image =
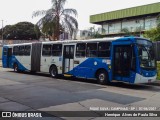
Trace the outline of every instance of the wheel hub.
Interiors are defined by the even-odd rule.
[[[104,74],[100,74],[99,76],[99,80],[102,81],[106,80],[105,79],[105,75]]]

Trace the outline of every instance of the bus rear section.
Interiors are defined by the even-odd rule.
[[[17,44],[13,45],[5,45],[3,48],[2,59],[2,63],[4,68],[11,68],[15,70],[13,71],[20,71],[31,70],[31,44]]]
[[[12,55],[13,57],[12,52],[12,47],[6,46],[3,47],[2,56],[2,64],[3,68],[12,68]]]

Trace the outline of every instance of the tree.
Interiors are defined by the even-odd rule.
[[[160,16],[156,17],[159,18],[157,20],[157,24],[156,28],[151,28],[151,29],[146,31],[144,35],[144,37],[151,39],[153,41],[160,41]]]
[[[44,36],[45,36],[49,37],[50,41],[52,39],[52,35],[55,34],[56,34],[55,27],[54,29],[55,23],[54,21],[50,21],[52,22],[47,22],[43,24],[42,31],[43,34],[44,32]],[[64,30],[60,24],[60,32],[64,32]]]
[[[153,28],[151,29],[146,31],[144,35],[144,37],[148,38],[153,41],[160,41],[160,27],[155,27],[157,28]]]
[[[93,27],[90,27],[88,31],[92,32],[91,33],[91,34],[90,38],[94,38],[92,39],[97,38],[102,38],[103,37],[99,32],[97,28],[96,30],[94,25]],[[103,35],[104,32],[105,34],[105,29],[102,28],[101,30]]]
[[[89,29],[91,32],[91,36],[92,38],[95,33],[95,26],[91,27]]]
[[[120,31],[126,35],[130,36],[134,34],[126,27],[127,28],[124,28]]]
[[[157,27],[160,28],[160,15],[158,15],[157,20]]]
[[[95,38],[102,38],[102,36],[97,30],[93,35],[92,37]]]
[[[50,9],[46,10],[37,11],[33,12],[33,17],[36,17],[40,15],[44,15],[43,16],[37,23],[37,25],[46,31],[48,31],[52,33],[52,36],[54,40],[59,40],[59,36],[61,32],[61,30],[64,30],[70,33],[71,37],[78,28],[78,23],[76,19],[73,17],[77,15],[77,11],[74,9],[65,9],[64,6],[66,2],[66,0],[51,0],[52,6]],[[52,27],[50,26],[48,25],[52,25]]]
[[[6,40],[10,39],[15,40],[28,40],[39,39],[41,34],[39,28],[35,25],[29,22],[20,22],[14,25],[6,25],[3,29],[3,37],[4,41],[6,38]]]

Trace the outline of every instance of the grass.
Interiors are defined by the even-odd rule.
[[[160,62],[157,62],[157,70],[158,74],[157,75],[157,79],[160,80]]]

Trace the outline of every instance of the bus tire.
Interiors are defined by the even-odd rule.
[[[52,78],[56,78],[58,74],[57,67],[53,65],[54,66],[51,66],[49,71]]]
[[[102,85],[107,84],[109,83],[108,76],[107,72],[104,70],[99,70],[96,75],[98,83]]]

